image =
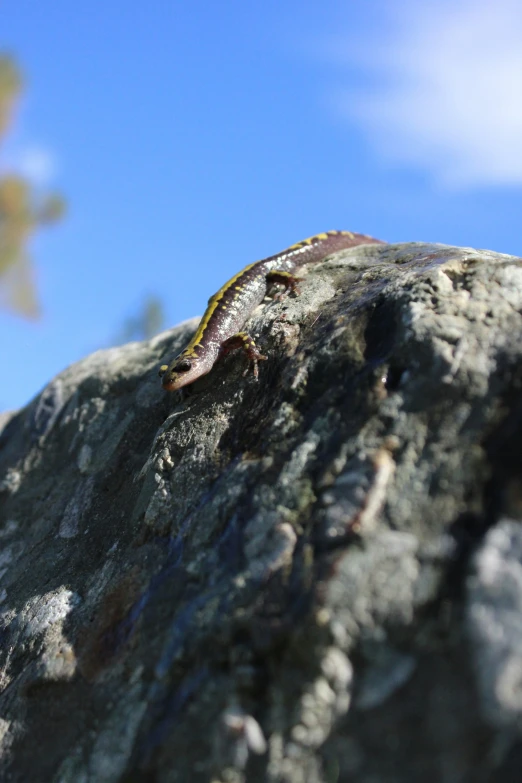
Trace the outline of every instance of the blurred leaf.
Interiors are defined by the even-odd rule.
[[[6,309],[12,309],[22,316],[33,319],[40,317],[41,313],[40,307],[37,299],[33,268],[28,257],[24,255],[18,257],[16,262],[3,274],[0,289],[0,305]]]
[[[9,307],[25,317],[37,317],[40,313],[34,279],[34,271],[29,252],[29,242],[33,234],[40,226],[52,224],[61,219],[65,213],[66,202],[59,193],[41,194],[36,192],[32,183],[20,175],[10,172],[0,175],[0,306]],[[23,78],[14,60],[5,54],[0,56],[0,144],[11,122],[14,107],[23,85]]]
[[[23,85],[23,80],[20,72],[14,61],[8,55],[0,55],[0,134],[3,134],[7,128],[11,119],[14,105]]]
[[[42,224],[49,224],[59,221],[66,214],[66,200],[59,194],[52,194],[47,196],[40,207],[39,214],[39,219]]]

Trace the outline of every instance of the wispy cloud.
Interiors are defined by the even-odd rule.
[[[15,172],[25,177],[34,185],[38,187],[44,187],[50,185],[57,173],[57,164],[55,155],[47,148],[40,145],[27,145],[15,144],[11,142],[6,148],[3,152],[0,164],[0,174],[5,174],[9,172]]]
[[[56,172],[56,163],[54,155],[48,149],[38,146],[34,146],[23,149],[19,152],[14,161],[16,169],[36,185],[48,185],[54,177]]]
[[[425,171],[442,184],[460,187],[522,185],[522,5],[519,0],[432,0],[425,2],[412,1],[389,6],[387,31],[354,41],[352,34],[331,42],[329,50],[338,65],[355,69],[370,84],[364,90],[360,87],[340,88],[333,93],[333,102],[337,111],[359,124],[379,153],[393,163],[410,165]]]

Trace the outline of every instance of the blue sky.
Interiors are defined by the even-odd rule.
[[[312,234],[329,229],[350,229],[394,242],[418,240],[487,248],[522,255],[519,225],[522,204],[522,5],[512,0],[365,0],[248,0],[212,0],[86,3],[3,0],[0,16],[0,50],[15,55],[26,74],[28,86],[0,164],[24,172],[39,187],[60,188],[71,208],[63,224],[40,233],[31,246],[44,315],[34,323],[0,311],[0,409],[22,406],[60,370],[95,349],[110,344],[125,319],[134,314],[147,293],[161,296],[170,326],[203,311],[208,297],[241,267]]]

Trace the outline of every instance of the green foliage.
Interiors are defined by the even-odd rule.
[[[22,88],[22,77],[14,62],[10,58],[5,55],[0,55],[0,134],[4,134],[9,124],[14,104]]]
[[[40,226],[49,224],[61,219],[65,211],[65,201],[59,194],[55,193],[41,195],[36,193],[33,186],[27,179],[13,172],[0,173],[0,304],[10,308],[27,317],[35,317],[39,315],[39,308],[34,281],[34,272],[28,248],[31,237]],[[12,121],[14,110],[23,86],[22,75],[13,59],[5,55],[0,55],[0,146]]]

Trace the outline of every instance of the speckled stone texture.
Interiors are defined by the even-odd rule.
[[[298,297],[264,303],[247,326],[269,360],[261,364],[259,381],[246,374],[243,355],[230,354],[184,398],[162,392],[156,369],[182,349],[198,322],[190,321],[148,342],[98,352],[64,371],[24,410],[0,416],[0,779],[9,783],[262,783],[510,783],[522,779],[522,260],[492,252],[438,245],[407,244],[353,248],[310,268]]]

